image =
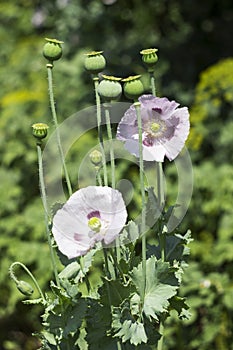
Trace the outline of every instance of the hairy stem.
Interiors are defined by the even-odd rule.
[[[156,96],[156,92],[155,83],[154,71],[149,71],[150,76],[150,80],[151,90],[153,95]]]
[[[38,164],[39,170],[39,182],[43,207],[44,209],[45,222],[47,238],[49,246],[51,260],[54,274],[57,285],[60,286],[60,282],[59,281],[57,268],[55,258],[52,242],[50,234],[49,221],[49,215],[47,202],[45,186],[44,179],[43,168],[42,155],[41,144],[37,143]]]
[[[110,105],[106,104],[104,104],[105,120],[106,118],[107,133],[109,141],[110,158],[111,170],[111,179],[112,187],[114,190],[116,186],[115,175],[115,164],[114,153],[113,142],[111,125],[110,114]]]
[[[53,120],[55,127],[56,137],[59,154],[61,159],[67,186],[69,196],[73,195],[72,194],[72,189],[70,180],[68,172],[65,161],[65,159],[61,143],[60,134],[58,126],[57,114],[56,113],[55,103],[53,91],[53,82],[52,71],[53,65],[51,64],[47,64],[48,80],[49,92],[50,104],[52,115]]]
[[[109,141],[110,156],[111,172],[111,180],[112,188],[114,189],[116,188],[115,171],[115,161],[113,144],[112,131],[111,127],[110,110],[110,105],[108,104],[104,104],[105,120],[106,118],[107,133]],[[119,241],[118,236],[116,239],[116,252],[117,260],[118,264],[119,264],[121,256],[120,252]]]
[[[107,186],[108,186],[108,180],[106,163],[106,159],[104,147],[103,142],[102,132],[101,125],[101,104],[100,97],[97,90],[99,82],[99,80],[98,76],[93,78],[94,85],[95,91],[96,104],[97,122],[97,127],[99,140],[100,144],[100,148],[102,156],[103,173],[104,177],[104,185]]]
[[[145,195],[144,174],[144,168],[143,155],[142,124],[140,108],[140,102],[135,102],[134,105],[136,110],[138,126],[139,140],[139,161],[140,183],[141,192],[142,208],[142,221],[141,225],[142,243],[142,260],[143,276],[144,278],[142,282],[143,284],[143,288],[145,294],[146,280],[146,235],[145,228],[146,230],[145,215]]]

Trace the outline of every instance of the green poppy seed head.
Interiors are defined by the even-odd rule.
[[[43,123],[37,123],[32,125],[32,132],[33,136],[37,139],[41,139],[40,140],[46,137],[47,135],[48,130],[49,126],[47,124]]]
[[[101,152],[100,152],[97,150],[93,150],[90,154],[89,156],[91,161],[93,165],[97,166],[101,165],[102,161],[102,156]]]
[[[106,61],[103,55],[102,56],[103,51],[93,51],[84,55],[87,57],[85,58],[84,65],[85,69],[91,73],[92,74],[96,74],[100,73],[104,69],[106,65]]]
[[[122,80],[124,83],[124,87],[123,87],[125,95],[127,98],[135,100],[141,95],[143,94],[144,90],[143,84],[142,83],[140,79],[141,75],[137,75],[135,76],[131,76]]]
[[[108,101],[112,101],[117,100],[120,96],[122,92],[122,87],[120,83],[121,78],[116,77],[112,76],[102,75],[103,79],[100,83],[97,90],[98,90],[99,95],[107,102]]]
[[[52,39],[46,38],[44,39],[48,42],[44,45],[43,52],[43,54],[46,59],[50,62],[52,62],[59,59],[62,55],[62,47],[61,45],[63,42],[56,39]]]
[[[154,66],[158,60],[158,57],[156,53],[158,50],[159,49],[152,48],[148,49],[145,49],[139,52],[142,54],[142,59],[145,64],[150,68],[154,67]]]

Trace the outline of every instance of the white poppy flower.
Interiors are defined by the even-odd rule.
[[[127,213],[124,201],[120,192],[119,191],[106,186],[90,186],[79,190],[72,195],[60,210],[57,211],[53,219],[52,233],[60,251],[70,259],[79,256],[84,255],[98,242],[102,242],[107,245],[113,242],[119,234],[126,223]]]

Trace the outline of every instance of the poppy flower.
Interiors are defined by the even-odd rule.
[[[143,159],[147,161],[152,161],[163,162],[165,155],[170,161],[176,158],[182,149],[188,136],[190,127],[189,118],[189,113],[187,107],[178,108],[179,104],[174,101],[169,101],[166,97],[161,98],[150,95],[142,95],[139,99],[141,112],[142,126],[143,154]],[[118,126],[117,133],[117,139],[121,140],[125,142],[125,147],[129,152],[139,158],[139,149],[138,140],[139,138],[137,116],[135,106],[131,105],[129,109],[125,113]]]
[[[127,213],[124,201],[120,192],[119,191],[106,186],[88,186],[77,191],[71,196],[61,209],[57,211],[53,219],[52,233],[60,251],[70,259],[86,254],[97,242],[102,242],[103,244],[108,245],[114,241],[119,234],[126,223]]]

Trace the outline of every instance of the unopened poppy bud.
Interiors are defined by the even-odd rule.
[[[32,133],[35,138],[40,140],[46,137],[47,135],[48,125],[44,123],[37,123],[32,125]]]
[[[106,101],[108,101],[117,100],[120,96],[122,92],[122,87],[119,81],[122,79],[112,76],[102,75],[103,79],[98,86],[98,88],[97,90],[100,96]]]
[[[102,156],[101,152],[97,151],[99,150],[95,150],[91,152],[89,158],[90,156],[90,159],[93,165],[98,166],[100,166],[102,162]]]
[[[139,52],[142,54],[142,59],[145,64],[148,68],[149,69],[153,69],[155,65],[158,60],[158,57],[156,53],[158,50],[159,49],[152,48],[150,49],[146,49]]]
[[[32,295],[34,291],[32,287],[29,283],[26,282],[21,280],[22,281],[18,281],[16,285],[18,290],[23,294],[27,296],[31,296]]]
[[[43,52],[43,54],[46,59],[51,62],[52,62],[59,59],[62,55],[62,47],[61,45],[63,42],[56,39],[52,39],[46,38],[44,39],[48,42],[44,45]]]
[[[103,55],[102,56],[103,51],[93,51],[91,52],[86,54],[87,58],[86,56],[84,63],[85,69],[91,73],[92,74],[96,74],[100,73],[104,69],[106,65],[106,61]]]
[[[144,90],[143,84],[142,83],[140,79],[141,75],[137,75],[135,76],[131,76],[122,80],[124,83],[124,87],[123,87],[125,95],[127,98],[135,100],[141,95],[143,94]]]

